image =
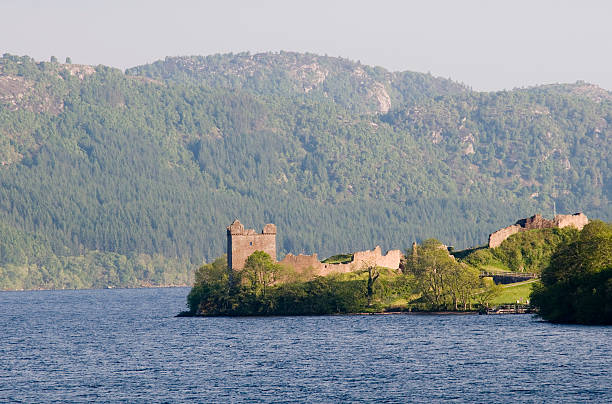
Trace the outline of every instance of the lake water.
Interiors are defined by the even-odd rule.
[[[484,316],[414,315],[241,318],[174,318],[175,314],[184,309],[188,288],[12,292],[0,292],[0,402],[240,402],[439,402],[448,400],[478,402],[612,402],[612,327],[563,326],[544,323],[529,315]]]

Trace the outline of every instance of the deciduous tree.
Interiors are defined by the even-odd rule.
[[[269,254],[262,251],[256,251],[248,257],[242,271],[242,278],[248,282],[250,286],[256,293],[258,295],[265,297],[268,287],[275,282],[282,268],[279,264],[273,261]]]

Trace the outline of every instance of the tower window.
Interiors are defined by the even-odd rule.
[[[251,246],[254,244],[251,242],[248,244]]]

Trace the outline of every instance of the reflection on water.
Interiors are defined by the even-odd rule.
[[[254,401],[274,402],[293,401],[326,402],[349,401],[424,402],[448,400],[488,402],[533,401],[579,401],[612,402],[612,327],[595,327],[551,325],[527,315],[490,316],[408,315],[246,318],[174,318],[175,314],[184,309],[188,288],[155,289],[13,292],[0,292],[0,402],[104,401],[145,402],[197,401],[201,402]]]

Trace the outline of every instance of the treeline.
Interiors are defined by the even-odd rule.
[[[4,54],[0,62],[0,113],[0,223],[28,236],[15,245],[10,231],[0,233],[0,266],[25,266],[51,253],[58,257],[86,256],[91,250],[128,256],[166,256],[169,273],[183,271],[172,263],[189,261],[195,266],[225,252],[225,228],[236,216],[251,228],[271,221],[278,226],[278,253],[317,253],[322,257],[380,246],[399,249],[434,236],[459,249],[483,243],[488,233],[536,212],[550,212],[554,201],[559,212],[583,211],[590,217],[611,218],[609,133],[612,121],[609,93],[585,92],[586,85],[556,86],[495,93],[477,93],[450,81],[416,73],[393,73],[341,59],[287,53],[262,55],[220,55],[208,58],[171,59],[124,72],[99,65],[90,73],[69,73],[75,67]],[[381,113],[378,99],[385,91],[392,107]]]
[[[44,237],[29,235],[4,224],[0,223],[0,231],[3,241],[0,245],[0,255],[4,260],[0,264],[0,290],[49,289],[67,289],[185,285],[190,285],[193,281],[193,264],[188,260],[170,259],[158,254],[151,255],[142,253],[124,255],[106,251],[87,250],[75,256],[66,251],[64,255],[57,255]]]
[[[188,261],[182,261],[166,258],[160,255],[153,255],[141,254],[128,256],[110,252],[89,251],[82,255],[76,256],[61,256],[51,255],[37,259],[35,263],[0,265],[0,283],[2,290],[55,289],[95,289],[123,287],[187,286],[191,284],[193,279],[193,265]]]
[[[533,290],[531,297],[533,305],[539,308],[539,314],[545,319],[553,322],[591,324],[612,324],[612,224],[596,221],[592,221],[576,237],[562,244],[557,248],[552,256],[550,264],[542,273],[541,284]]]

